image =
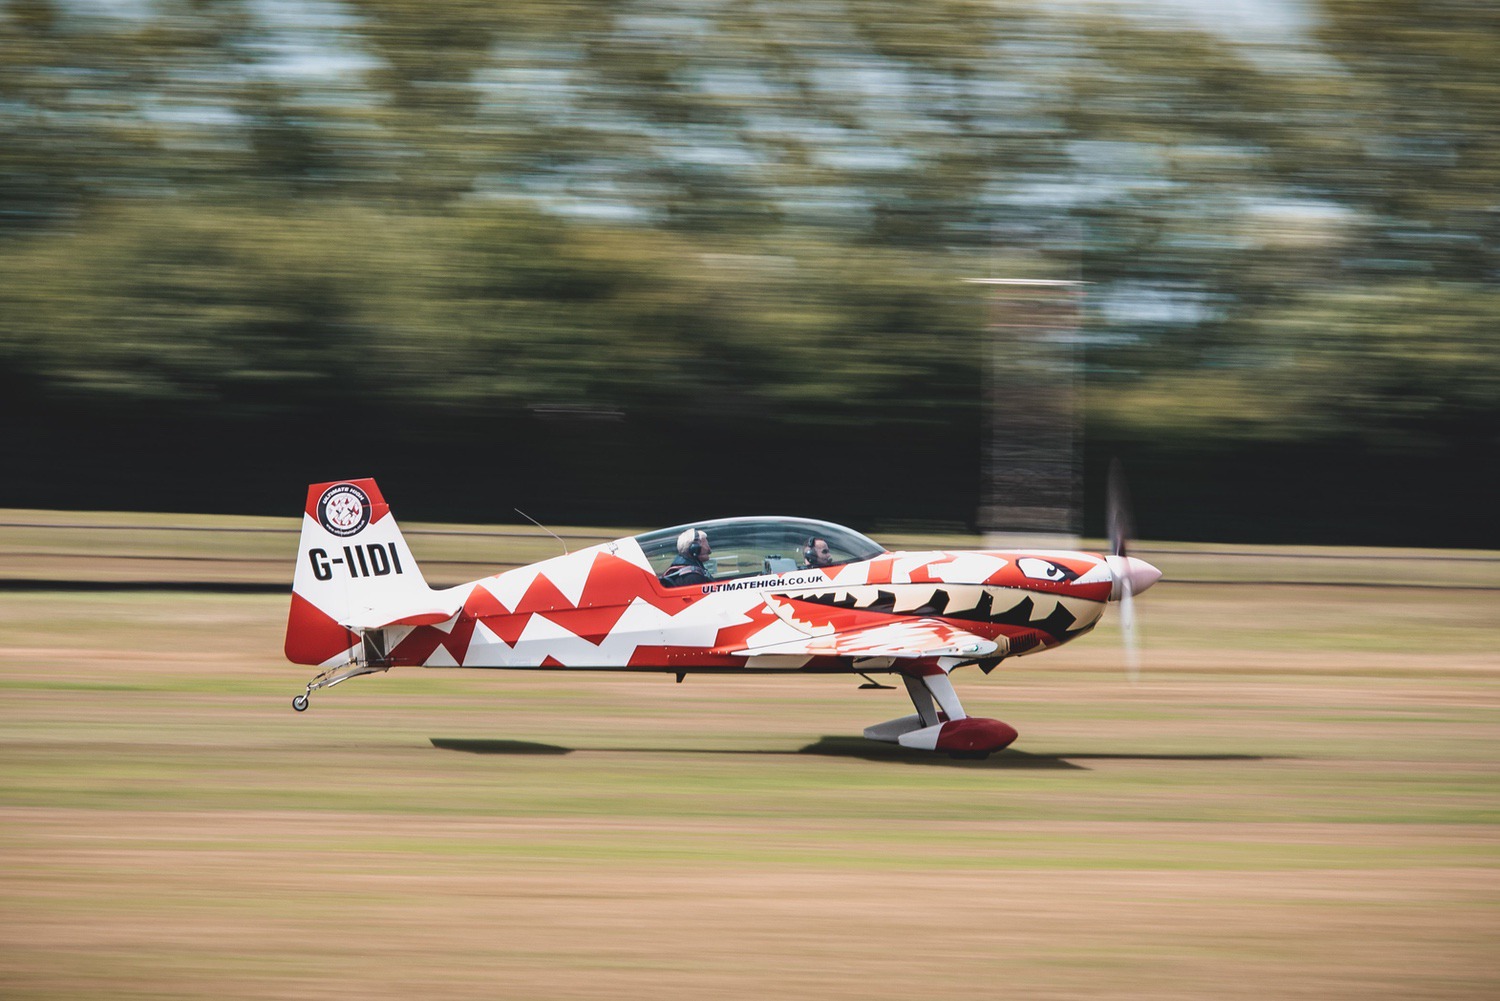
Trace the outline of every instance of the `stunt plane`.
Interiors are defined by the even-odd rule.
[[[899,674],[916,712],[865,728],[864,737],[964,757],[981,757],[1010,745],[1018,733],[1005,722],[966,715],[949,677],[953,669],[974,664],[987,674],[1004,659],[1054,648],[1093,629],[1108,602],[1119,602],[1128,627],[1133,597],[1159,580],[1160,570],[1124,552],[1123,532],[1116,531],[1112,555],[1070,551],[889,551],[858,532],[831,523],[794,517],[739,517],[703,521],[611,541],[454,587],[430,588],[373,478],[313,484],[307,494],[285,644],[289,661],[323,668],[292,701],[296,711],[306,710],[311,692],[394,667],[601,670],[673,673],[809,673],[861,675],[875,689],[871,674]]]

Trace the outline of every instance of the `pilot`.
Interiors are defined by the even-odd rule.
[[[831,566],[835,562],[827,541],[820,537],[814,536],[809,538],[805,544],[803,554],[807,567],[814,568]]]
[[[713,552],[705,530],[693,528],[682,531],[677,540],[678,556],[661,576],[662,582],[669,586],[677,586],[706,583],[714,579],[701,560]]]

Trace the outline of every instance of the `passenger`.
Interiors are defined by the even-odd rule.
[[[678,556],[661,576],[662,582],[670,587],[704,583],[714,580],[701,559],[713,553],[706,533],[701,529],[688,529],[680,534],[677,541]]]
[[[814,536],[807,540],[803,553],[807,568],[830,567],[835,562],[827,541],[820,537]]]

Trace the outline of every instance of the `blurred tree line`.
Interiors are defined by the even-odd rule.
[[[6,417],[4,505],[287,512],[308,480],[374,473],[408,517],[510,519],[512,504],[550,521],[651,524],[748,511],[793,511],[879,526],[972,524],[978,495],[981,374],[990,305],[970,277],[1082,278],[1090,283],[1082,332],[1089,478],[1111,453],[1127,458],[1145,536],[1500,545],[1490,514],[1500,434],[1497,239],[1500,229],[1500,8],[1461,0],[1323,0],[1275,40],[1237,38],[1099,7],[928,0],[724,0],[341,0],[8,0],[0,5],[0,396]]]

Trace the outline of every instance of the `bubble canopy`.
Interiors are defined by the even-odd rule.
[[[827,541],[834,565],[873,558],[887,551],[882,546],[852,529],[819,520],[787,517],[737,517],[688,523],[643,534],[635,537],[656,573],[662,574],[678,555],[676,546],[679,535],[689,529],[698,529],[706,533],[712,552],[704,558],[704,564],[716,580],[803,569],[808,566],[806,550],[811,540],[819,539]]]

